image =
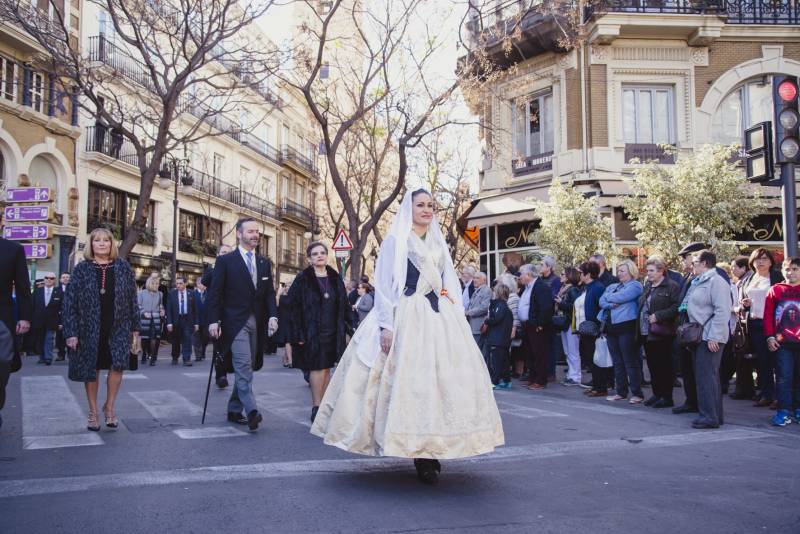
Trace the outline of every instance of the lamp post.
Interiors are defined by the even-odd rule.
[[[187,158],[179,159],[171,158],[162,168],[160,175],[160,185],[169,187],[170,174],[174,183],[173,208],[173,231],[171,277],[171,287],[175,286],[177,271],[178,230],[178,189],[179,183],[183,185],[183,192],[188,195],[191,191],[193,182],[193,178],[188,171],[188,166],[189,162]]]

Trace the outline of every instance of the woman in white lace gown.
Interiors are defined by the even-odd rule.
[[[406,194],[389,233],[382,243],[376,273],[374,309],[360,325],[339,364],[321,404],[311,432],[323,438],[325,443],[358,454],[414,458],[419,478],[426,483],[436,483],[441,466],[437,460],[467,457],[487,453],[504,444],[503,429],[485,362],[475,342],[463,313],[460,286],[445,242],[434,216],[433,198],[426,190],[419,190]]]

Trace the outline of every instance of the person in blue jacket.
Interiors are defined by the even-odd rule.
[[[492,382],[494,389],[511,389],[511,383],[509,353],[511,342],[511,336],[513,325],[513,315],[507,303],[510,293],[509,286],[498,282],[493,289],[493,299],[490,301],[488,315],[486,322],[488,329],[484,343],[485,350],[488,357],[488,365]]]

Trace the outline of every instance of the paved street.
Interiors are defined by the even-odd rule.
[[[726,425],[719,431],[692,431],[689,416],[583,398],[580,389],[551,385],[544,393],[517,389],[495,393],[503,415],[507,445],[492,455],[467,461],[444,461],[440,485],[431,488],[418,483],[410,460],[360,458],[326,446],[308,433],[309,394],[300,372],[282,368],[278,358],[270,357],[254,382],[265,425],[254,435],[224,421],[227,392],[212,388],[206,425],[199,425],[209,362],[188,368],[170,366],[167,355],[157,365],[126,374],[117,410],[122,422],[118,431],[86,432],[83,385],[67,381],[63,361],[45,368],[28,357],[22,372],[12,376],[0,439],[0,533],[107,532],[438,532],[608,532],[799,533],[800,424],[774,430],[767,423],[770,412],[726,399]]]

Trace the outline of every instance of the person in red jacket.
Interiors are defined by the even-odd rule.
[[[785,426],[792,422],[792,411],[794,411],[795,422],[800,422],[800,391],[798,391],[798,380],[800,380],[800,257],[790,257],[783,261],[783,270],[786,281],[772,286],[767,294],[764,311],[764,332],[769,350],[777,353],[777,412],[770,422],[775,426]]]

